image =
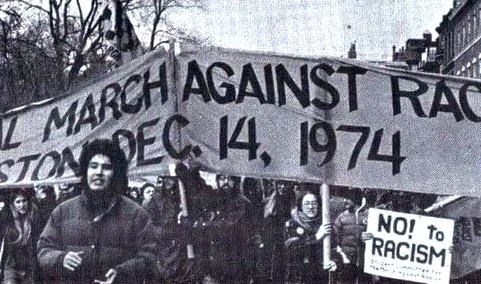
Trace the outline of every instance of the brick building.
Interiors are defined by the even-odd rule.
[[[437,54],[437,61],[441,63],[441,73],[476,78],[481,78],[481,6],[481,0],[454,0],[453,7],[443,18],[436,30],[439,35],[439,48]]]
[[[435,73],[440,73],[440,64],[436,59],[436,55],[439,51],[438,50],[438,41],[432,41],[432,35],[429,31],[425,31],[422,38],[411,38],[406,41],[405,47],[402,47],[398,52],[395,46],[393,46],[393,62],[403,62],[407,64],[407,69],[412,70],[424,72]]]

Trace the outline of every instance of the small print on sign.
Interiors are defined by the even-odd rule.
[[[377,209],[369,209],[369,215],[367,232],[372,233],[373,239],[366,241],[365,262],[365,272],[372,274],[391,278],[428,283],[449,283],[451,260],[451,250],[453,237],[454,221],[449,219],[444,219]]]

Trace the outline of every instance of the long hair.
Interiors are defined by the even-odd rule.
[[[13,224],[15,229],[18,237],[10,243],[13,244],[26,245],[30,238],[31,233],[32,229],[32,225],[34,206],[32,198],[32,192],[25,188],[18,188],[12,190],[8,198],[8,202],[12,216]],[[15,199],[20,196],[23,197],[27,200],[27,212],[23,217],[17,211],[14,206]]]
[[[81,178],[81,184],[84,188],[88,187],[87,182],[87,172],[89,163],[93,156],[100,154],[108,156],[111,161],[113,169],[113,175],[112,182],[109,189],[117,190],[117,193],[120,194],[124,192],[128,185],[127,173],[128,167],[128,162],[124,152],[117,143],[107,139],[95,139],[87,144],[83,149],[80,156],[79,171]]]

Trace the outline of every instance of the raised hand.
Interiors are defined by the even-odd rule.
[[[321,240],[322,239],[326,236],[331,234],[331,224],[330,222],[328,223],[324,223],[319,227],[318,231],[317,231],[315,236],[317,240]]]

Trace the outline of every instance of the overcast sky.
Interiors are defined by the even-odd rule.
[[[212,44],[234,48],[303,55],[314,55],[345,56],[351,43],[356,41],[358,58],[391,60],[393,44],[399,47],[410,37],[421,38],[423,31],[430,30],[434,40],[437,35],[435,29],[452,6],[453,0],[232,0],[228,1],[206,0],[208,8],[205,12],[201,11],[184,13],[174,20],[189,30],[195,30],[204,37],[208,37]]]

